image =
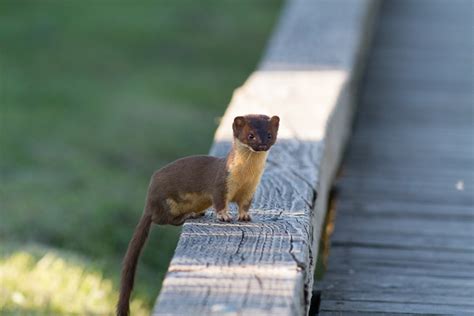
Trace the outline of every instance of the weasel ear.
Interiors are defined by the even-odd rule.
[[[234,127],[239,128],[243,127],[245,124],[245,118],[242,116],[238,116],[234,118]]]
[[[270,120],[271,124],[277,128],[279,127],[280,118],[277,116],[272,116]]]

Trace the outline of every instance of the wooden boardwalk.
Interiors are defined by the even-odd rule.
[[[399,0],[383,2],[371,53],[354,131],[347,153],[341,177],[338,182],[339,194],[336,209],[336,219],[327,272],[322,283],[320,315],[358,314],[363,315],[392,314],[474,314],[474,113],[473,70],[473,1],[418,1]]]

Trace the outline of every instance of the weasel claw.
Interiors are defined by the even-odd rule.
[[[227,222],[231,222],[232,218],[228,213],[219,213],[221,214],[217,214],[217,219],[221,221]]]
[[[249,214],[247,213],[243,213],[245,214],[239,214],[238,220],[241,221],[251,221],[251,218]]]

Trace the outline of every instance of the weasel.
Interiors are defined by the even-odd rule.
[[[265,115],[236,116],[233,122],[233,147],[225,158],[220,158],[202,155],[183,158],[169,164],[154,173],[150,182],[142,216],[134,232],[123,261],[120,292],[117,308],[117,316],[125,316],[129,314],[129,301],[133,287],[138,258],[148,235],[152,223],[162,225],[166,224],[177,225],[183,224],[186,219],[203,215],[210,206],[214,207],[218,219],[227,222],[232,220],[228,210],[229,202],[235,202],[238,206],[238,221],[250,221],[249,209],[258,184],[264,169],[268,151],[276,140],[280,120],[278,116],[269,117]]]

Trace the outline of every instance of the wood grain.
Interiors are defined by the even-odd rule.
[[[220,223],[210,211],[202,219],[186,221],[154,311],[154,315],[307,315],[310,302],[314,268],[329,187],[340,159],[343,146],[348,136],[353,109],[354,88],[358,77],[358,65],[363,57],[374,14],[375,6],[372,0],[345,2],[300,0],[287,2],[278,25],[259,67],[241,88],[237,89],[216,133],[211,155],[224,156],[231,146],[231,124],[234,116],[252,113],[279,115],[281,120],[277,144],[271,149],[265,170],[250,211],[253,221],[246,223]],[[232,208],[231,213],[236,217],[236,209]],[[344,3],[344,10],[339,9]]]

